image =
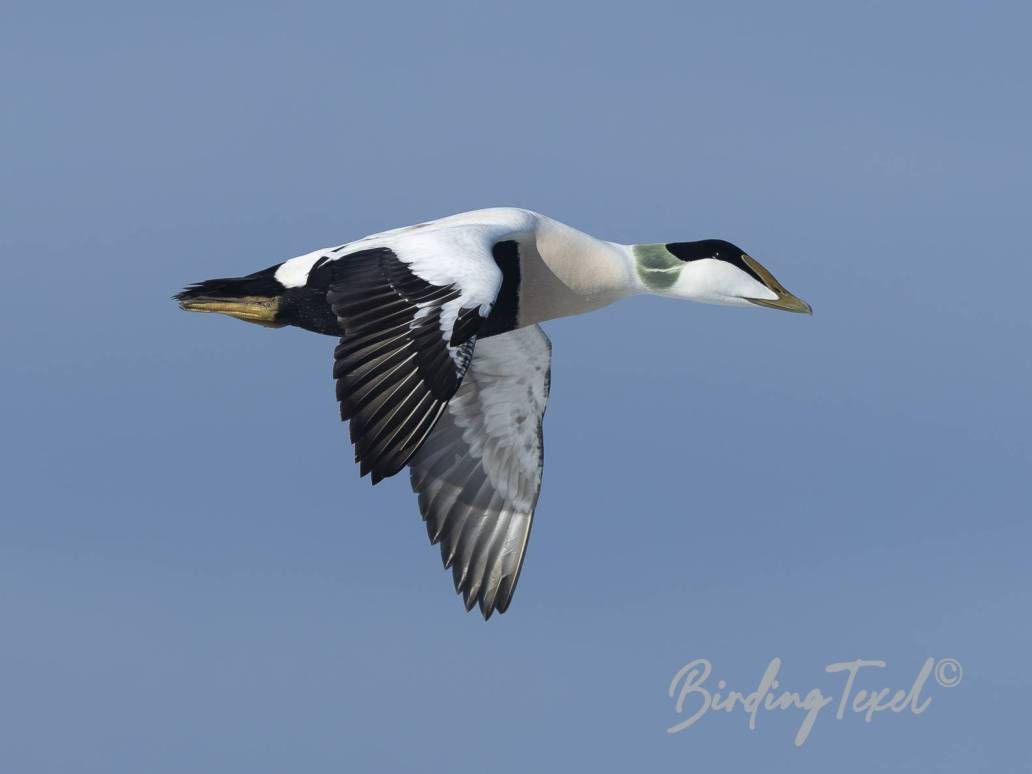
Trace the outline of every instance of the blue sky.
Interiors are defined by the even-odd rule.
[[[0,158],[4,505],[0,525],[0,767],[11,772],[446,770],[741,771],[1010,771],[1028,768],[1029,615],[1030,252],[1026,224],[1032,191],[1029,13],[1020,3],[924,3],[344,4],[8,4],[0,24],[4,149]],[[402,476],[372,489],[356,473],[330,381],[332,338],[180,313],[168,297],[188,281],[249,272],[324,245],[453,212],[507,203],[533,208],[602,237],[628,243],[722,237],[745,247],[817,310],[814,318],[643,298],[546,326],[556,353],[546,430],[547,468],[527,563],[510,612],[487,623],[462,611]],[[787,689],[836,691],[825,665],[864,657],[888,662],[866,687],[908,688],[925,658],[955,657],[965,669],[958,687],[926,686],[932,704],[923,715],[820,716],[805,747],[792,746],[798,715],[712,714],[678,735],[667,684],[684,663],[706,657],[731,687],[752,690],[774,656]]]

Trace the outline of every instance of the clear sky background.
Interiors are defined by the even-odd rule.
[[[282,3],[36,3],[7,3],[0,15],[0,230],[3,417],[0,534],[0,770],[14,772],[651,771],[1028,771],[1032,581],[1029,472],[1032,114],[1027,6],[1019,3]],[[487,623],[463,610],[421,524],[405,475],[373,488],[359,478],[333,396],[331,338],[179,312],[169,297],[187,282],[242,273],[377,230],[494,204],[528,206],[607,239],[633,243],[723,237],[744,246],[817,311],[814,318],[643,298],[546,326],[555,352],[543,491],[524,572],[510,612]],[[839,695],[825,664],[865,657],[889,664],[857,687],[908,687],[925,658],[955,657],[965,670],[956,688],[927,683],[924,715],[820,716],[805,747],[792,746],[798,713],[761,714],[751,732],[742,713],[709,715],[678,735],[667,683],[688,660],[707,657],[731,687],[750,691],[776,655],[784,687]]]

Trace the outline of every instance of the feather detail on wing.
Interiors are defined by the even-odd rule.
[[[539,326],[532,326],[480,340],[464,380],[431,433],[410,460],[411,479],[432,544],[440,542],[445,568],[452,567],[456,590],[462,595],[468,610],[478,603],[485,620],[496,610],[504,613],[510,603],[521,569],[540,488],[543,463],[542,422],[549,390],[551,345]]]
[[[477,330],[483,319],[479,306],[464,307],[463,291],[454,284],[438,285],[421,278],[389,248],[383,247],[358,251],[339,263],[327,297],[344,333],[335,352],[334,374],[342,419],[350,421],[350,434],[362,475],[371,472],[373,484],[400,471],[428,435],[460,384],[473,354]]]

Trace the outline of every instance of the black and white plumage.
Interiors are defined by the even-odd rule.
[[[478,604],[485,618],[508,609],[521,569],[541,484],[543,460],[542,422],[549,390],[551,347],[538,322],[589,311],[642,292],[734,306],[762,306],[806,313],[811,308],[784,289],[762,265],[730,243],[718,240],[625,245],[599,240],[537,213],[513,207],[471,212],[377,234],[350,243],[309,253],[244,277],[213,280],[190,286],[176,297],[185,310],[225,314],[271,327],[292,325],[339,337],[333,369],[342,420],[348,421],[360,472],[376,483],[408,467],[432,544],[440,542],[443,559],[468,610]]]
[[[342,420],[350,420],[350,432],[361,474],[371,473],[373,483],[398,472],[421,445],[461,383],[473,355],[476,333],[484,319],[478,308],[459,308],[450,327],[443,327],[446,308],[459,302],[463,293],[453,285],[437,286],[418,277],[387,247],[359,251],[343,264],[339,276],[330,287],[326,297],[343,333],[335,354],[334,374]]]

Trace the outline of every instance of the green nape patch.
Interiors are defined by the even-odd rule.
[[[642,244],[633,246],[633,252],[635,256],[637,273],[643,283],[651,290],[664,290],[672,287],[677,280],[684,263],[669,251],[664,244]]]

